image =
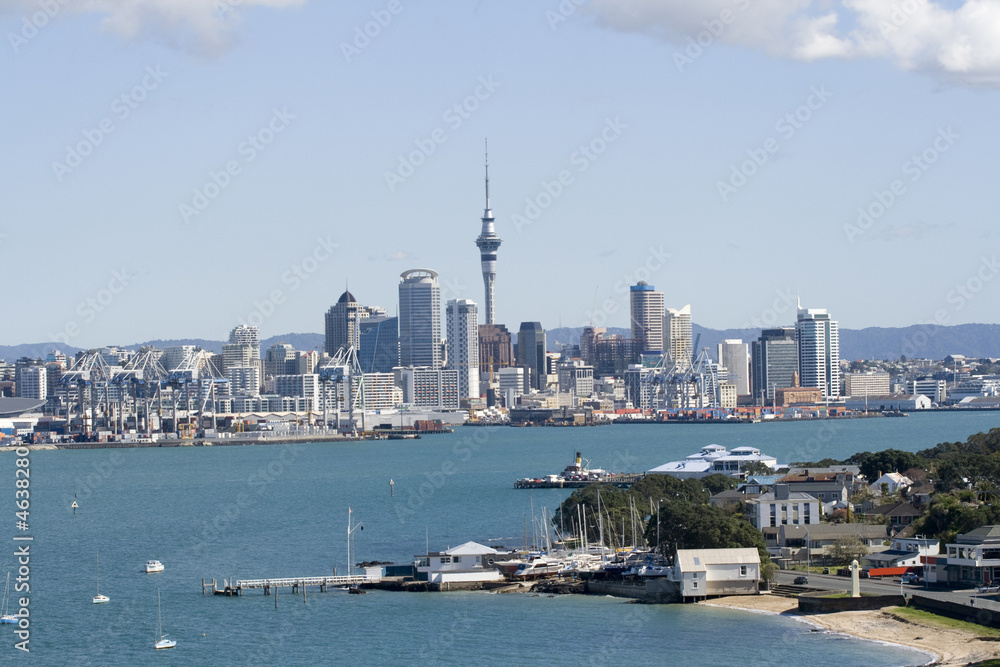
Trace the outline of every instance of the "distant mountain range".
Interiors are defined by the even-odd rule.
[[[954,326],[916,325],[903,328],[840,329],[841,358],[849,360],[864,359],[892,360],[900,357],[940,359],[953,354],[961,354],[970,357],[1000,357],[1000,324],[967,324]],[[705,328],[695,324],[692,329],[699,348],[708,347],[714,356],[716,345],[726,339],[741,339],[745,342],[757,339],[760,329],[735,329],[717,330]],[[12,362],[22,357],[43,358],[55,348],[70,356],[81,349],[49,342],[9,346],[0,346],[0,359]],[[299,350],[323,350],[324,335],[317,333],[290,333],[261,340],[262,353],[275,343],[287,343]],[[151,340],[148,342],[120,346],[134,350],[140,346],[153,346],[159,348],[182,345],[196,345],[216,353],[221,353],[224,342],[202,339]],[[549,350],[556,350],[565,344],[578,345],[583,327],[561,327],[546,332]],[[609,328],[608,332],[627,336],[630,330],[623,328]]]

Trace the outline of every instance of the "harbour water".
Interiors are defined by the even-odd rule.
[[[351,539],[356,560],[392,560],[407,564],[415,554],[472,540],[510,547],[522,544],[526,516],[562,502],[569,490],[514,490],[515,478],[561,471],[578,450],[595,466],[620,471],[643,470],[685,456],[710,443],[756,446],[782,461],[845,457],[856,451],[891,447],[916,451],[943,441],[957,441],[1000,424],[1000,412],[967,414],[931,413],[902,418],[825,422],[560,428],[460,428],[454,433],[409,441],[34,452],[30,455],[31,507],[29,531],[16,530],[13,502],[0,517],[0,535],[8,546],[0,554],[0,573],[15,571],[13,536],[31,534],[30,655],[17,650],[12,626],[0,626],[0,655],[5,664],[149,664],[155,659],[186,665],[271,664],[290,665],[427,662],[498,664],[536,660],[554,664],[793,664],[830,665],[898,665],[926,663],[926,656],[914,651],[817,632],[793,619],[693,605],[634,605],[612,598],[474,593],[416,594],[374,591],[362,596],[310,591],[306,600],[285,592],[276,599],[255,592],[236,599],[201,595],[201,578],[312,576],[345,572],[348,507],[363,526]],[[157,588],[161,591],[164,631],[179,643],[169,652],[154,652]],[[14,453],[0,452],[0,496],[13,499],[15,478]],[[95,606],[97,549],[101,560],[101,589],[111,603]],[[146,575],[143,565],[151,558],[163,561],[165,572]]]

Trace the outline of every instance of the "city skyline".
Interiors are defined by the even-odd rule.
[[[917,3],[904,9],[831,3],[751,3],[741,0],[659,3],[637,0],[429,7],[392,0],[337,6],[306,0],[182,3],[148,0],[121,5],[104,0],[85,4],[0,0],[0,26],[8,44],[0,65],[12,100],[0,113],[9,128],[2,175],[10,194],[0,229],[0,246],[9,275],[26,278],[4,301],[11,314],[4,344],[52,342],[81,348],[150,339],[211,338],[258,318],[262,337],[323,328],[322,314],[350,282],[366,304],[395,304],[393,277],[408,266],[432,266],[440,275],[442,299],[470,299],[483,305],[483,265],[472,244],[483,225],[483,140],[491,138],[490,208],[505,251],[496,286],[495,323],[629,327],[629,286],[644,280],[657,286],[667,304],[692,304],[698,324],[715,329],[792,324],[796,297],[834,312],[845,328],[996,322],[998,263],[989,250],[994,235],[987,177],[1000,140],[993,129],[1000,61],[989,45],[1000,30],[1000,3]]]

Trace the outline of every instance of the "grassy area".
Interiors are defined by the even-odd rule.
[[[884,610],[888,613],[902,620],[933,628],[960,630],[981,637],[1000,638],[1000,629],[993,628],[934,614],[926,611],[908,607],[895,607]]]
[[[1000,660],[994,659],[972,664],[971,667],[1000,667]]]

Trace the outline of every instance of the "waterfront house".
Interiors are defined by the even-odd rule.
[[[779,483],[774,486],[773,490],[748,500],[748,519],[759,531],[764,528],[791,524],[798,525],[819,524],[821,514],[819,500],[810,494],[791,491],[788,485]]]
[[[431,552],[425,555],[416,555],[414,566],[417,580],[433,583],[476,582],[498,581],[502,579],[500,572],[493,566],[494,557],[498,552],[494,549],[471,541],[442,552]]]
[[[947,559],[944,572],[938,569],[938,581],[943,581],[942,573],[946,576],[949,584],[959,586],[980,586],[1000,581],[1000,525],[989,525],[977,528],[967,533],[957,535],[955,542],[946,545]],[[942,559],[935,559],[939,566]]]
[[[854,485],[854,475],[849,472],[815,472],[807,470],[800,473],[787,475],[778,480],[779,483],[788,485],[789,491],[806,493],[818,499],[821,503],[835,505],[839,503],[847,503]]]
[[[760,556],[756,548],[726,548],[722,549],[677,549],[673,574],[670,578],[679,584],[682,600],[728,595],[753,594],[759,593],[760,567]]]
[[[921,538],[895,538],[891,540],[889,549],[879,552],[872,553],[862,559],[865,565],[875,568],[920,566],[924,563],[924,559],[929,556],[937,556],[939,552],[939,541],[935,539]]]

